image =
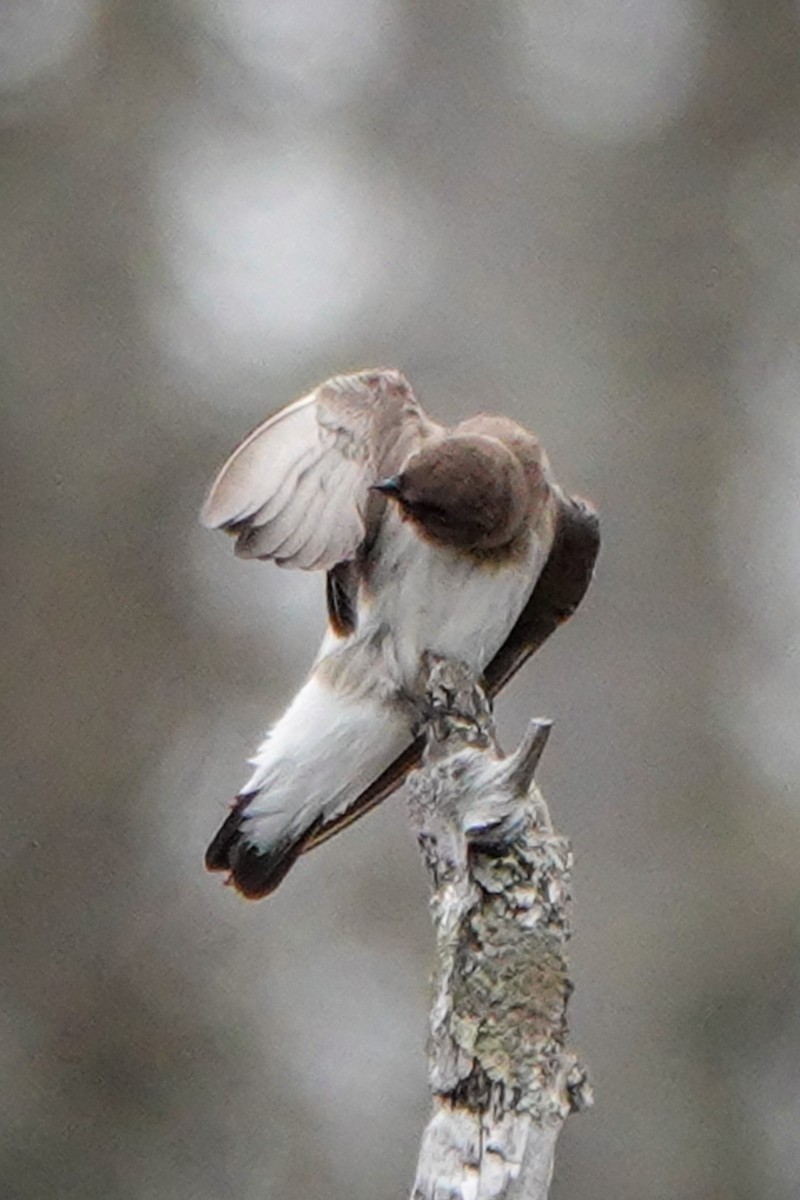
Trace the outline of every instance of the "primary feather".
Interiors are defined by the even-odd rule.
[[[397,371],[370,372],[333,378],[262,423],[235,449],[214,481],[200,518],[208,528],[225,528],[237,533],[237,554],[243,557],[273,559],[282,565],[306,569],[327,569],[354,556],[364,537],[368,491],[382,470],[391,471],[410,451],[435,433],[437,427],[424,416],[406,380]]]

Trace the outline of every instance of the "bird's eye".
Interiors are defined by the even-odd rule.
[[[412,512],[417,516],[424,519],[442,520],[446,518],[447,514],[444,507],[435,503],[427,501],[417,501],[412,506]]]

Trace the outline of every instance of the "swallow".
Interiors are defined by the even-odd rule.
[[[217,476],[200,515],[204,526],[233,534],[238,557],[273,561],[283,567],[326,572],[328,628],[308,678],[251,759],[252,772],[205,854],[208,869],[227,872],[229,880],[247,898],[264,897],[277,887],[299,855],[344,828],[390,794],[420,760],[423,742],[416,732],[430,654],[464,661],[493,697],[523,663],[578,606],[590,582],[599,546],[598,516],[590,504],[565,493],[556,482],[538,437],[507,417],[481,414],[448,429],[425,414],[404,375],[390,368],[333,377],[264,421],[236,447]]]

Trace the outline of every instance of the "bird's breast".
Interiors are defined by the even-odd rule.
[[[390,641],[405,686],[414,686],[423,652],[429,651],[459,659],[481,672],[502,645],[527,600],[547,553],[533,534],[527,551],[503,565],[482,563],[465,553],[422,540],[393,509],[387,514],[374,554],[368,586],[364,591],[359,617],[359,633],[369,637],[380,630]]]

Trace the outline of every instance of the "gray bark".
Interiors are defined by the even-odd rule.
[[[567,912],[572,858],[568,841],[552,829],[548,808],[532,778],[549,733],[549,722],[533,721],[517,752],[505,758],[497,746],[489,703],[473,676],[460,664],[433,658],[428,683],[427,746],[423,767],[408,780],[411,818],[432,882],[431,908],[437,936],[438,956],[431,1020],[429,1072],[434,1109],[423,1136],[412,1200],[544,1200],[549,1189],[557,1137],[568,1114],[592,1103],[585,1067],[566,1047],[566,1009],[571,988],[564,951],[570,932]]]

